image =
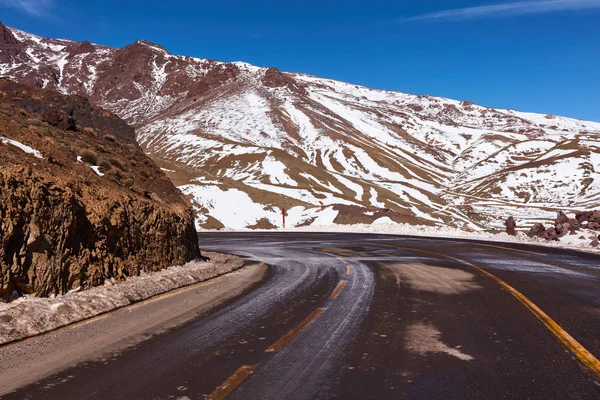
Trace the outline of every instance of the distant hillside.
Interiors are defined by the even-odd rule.
[[[470,102],[375,90],[346,83],[239,63],[227,63],[172,55],[160,46],[142,40],[120,49],[85,43],[43,38],[5,27],[4,41],[0,43],[0,74],[23,83],[87,97],[94,104],[110,110],[134,126],[138,143],[194,201],[200,227],[278,227],[282,208],[288,209],[288,225],[368,223],[379,220],[431,225],[448,225],[465,229],[487,229],[501,226],[507,215],[514,215],[520,227],[553,219],[557,210],[595,209],[600,203],[600,123],[580,121],[568,118],[481,107]]]

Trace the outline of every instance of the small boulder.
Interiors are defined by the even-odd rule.
[[[569,218],[563,213],[561,211],[555,221],[556,224],[561,224],[569,221]]]
[[[584,211],[582,212],[577,212],[575,215],[575,219],[577,219],[580,224],[582,224],[589,221],[589,218],[592,213],[588,211]]]
[[[572,218],[568,220],[569,226],[570,224],[569,229],[571,232],[575,232],[580,229],[580,225],[577,219],[573,218]]]
[[[590,244],[591,247],[598,247],[600,243],[600,242],[597,238],[596,240],[593,240]]]
[[[532,238],[535,237],[542,237],[546,230],[543,224],[539,223],[535,223],[531,228],[527,235],[528,236]]]
[[[600,230],[600,222],[589,222],[587,226],[588,229],[595,230]]]
[[[562,223],[558,223],[555,225],[555,229],[557,233],[561,236],[563,236],[570,232],[570,225],[568,222],[564,222]]]
[[[555,228],[549,228],[544,232],[543,237],[545,239],[551,241],[558,241],[560,236],[560,235]]]
[[[65,130],[70,131],[76,131],[76,126],[75,122],[72,117],[63,112],[59,110],[49,110],[42,113],[42,120],[52,126]]]
[[[515,231],[516,226],[516,222],[512,216],[510,216],[505,222],[506,230],[507,234],[511,235],[512,236],[516,236],[516,229]]]

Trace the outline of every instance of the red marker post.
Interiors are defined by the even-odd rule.
[[[285,229],[285,223],[286,211],[284,207],[282,210],[282,228]]]

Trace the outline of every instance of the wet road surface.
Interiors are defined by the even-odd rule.
[[[211,233],[200,236],[201,249],[232,253],[269,265],[263,280],[243,293],[174,327],[138,341],[135,345],[52,373],[44,379],[4,395],[2,399],[425,399],[501,398],[560,399],[600,399],[600,255],[515,244],[359,234],[266,233]]]

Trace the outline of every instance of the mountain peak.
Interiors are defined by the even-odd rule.
[[[85,41],[81,42],[75,42],[67,47],[66,49],[71,55],[71,56],[80,54],[91,53],[95,51],[95,48],[93,44],[88,41]]]
[[[129,46],[136,45],[142,45],[147,47],[155,51],[159,51],[160,52],[169,54],[169,53],[166,48],[161,45],[157,44],[144,40],[138,40],[131,45]]]
[[[305,90],[298,82],[288,75],[282,72],[278,69],[274,67],[271,67],[266,70],[262,79],[263,84],[268,87],[279,88],[285,87],[294,92],[301,94],[306,94]]]

